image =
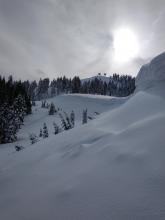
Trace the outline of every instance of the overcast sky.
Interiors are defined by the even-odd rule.
[[[0,0],[0,74],[6,76],[12,73],[16,78],[29,79],[36,79],[48,76],[52,78],[62,75],[70,76],[77,75],[84,77],[92,75],[99,72],[129,74],[136,75],[141,65],[154,56],[165,51],[165,0],[70,0]],[[113,32],[123,26],[127,26],[136,34],[140,44],[140,49],[139,54],[133,61],[118,66],[113,60],[114,49],[113,46]]]

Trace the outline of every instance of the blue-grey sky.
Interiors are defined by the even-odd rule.
[[[0,0],[0,74],[7,76],[12,73],[16,78],[29,79],[37,79],[41,77],[56,77],[64,74],[67,76],[79,75],[83,77],[89,76],[99,72],[129,74],[136,75],[141,65],[146,62],[152,57],[164,51],[165,51],[165,30],[164,26],[165,16],[165,1],[163,0],[75,0]],[[114,49],[113,44],[114,38],[113,34],[115,30],[120,29],[120,27],[127,27],[135,33],[138,39],[140,47],[138,55],[132,60],[121,65],[114,62]]]

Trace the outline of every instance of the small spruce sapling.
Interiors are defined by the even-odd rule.
[[[65,112],[64,112],[67,126],[68,129],[67,130],[71,129],[72,128],[72,124],[70,119],[67,113]]]
[[[53,124],[54,128],[54,133],[55,135],[59,133],[60,131],[60,129],[58,125],[54,122]]]
[[[41,108],[45,108],[46,106],[46,100],[44,100],[43,102],[42,100],[41,107]]]
[[[49,136],[48,129],[46,123],[44,123],[43,126],[43,138],[47,138]]]
[[[52,103],[50,104],[49,115],[54,115],[55,111],[56,112],[55,108],[54,103]]]
[[[83,110],[83,115],[82,124],[86,124],[87,122],[87,117],[88,119],[87,113],[87,109]]]
[[[36,134],[32,133],[29,135],[29,137],[31,144],[33,144],[37,142],[38,141],[37,136]]]
[[[61,124],[63,129],[66,130],[68,130],[69,129],[67,123],[64,118],[62,114],[60,113],[59,112],[59,116],[61,120]]]
[[[72,128],[75,126],[75,114],[73,110],[72,111],[70,115],[70,120]]]
[[[42,137],[43,135],[42,129],[40,129],[39,137]]]

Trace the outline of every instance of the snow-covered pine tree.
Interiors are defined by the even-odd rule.
[[[56,111],[54,103],[51,103],[50,106],[49,111],[49,115],[54,115],[54,114]]]
[[[46,100],[45,100],[41,102],[41,108],[45,108],[46,106]]]
[[[73,110],[72,111],[70,115],[70,120],[72,127],[73,128],[75,124],[75,114]]]
[[[64,112],[67,126],[68,129],[67,130],[71,129],[72,128],[72,124],[70,119],[67,113],[65,112]]]
[[[7,105],[5,102],[4,104],[0,105],[0,143],[5,143],[5,132],[6,126],[8,121],[7,121],[5,116],[7,112]]]
[[[39,137],[42,137],[43,135],[42,129],[40,129]]]
[[[29,135],[29,137],[31,144],[33,144],[37,142],[38,141],[37,136],[36,134],[32,133]]]
[[[84,112],[83,113],[82,124],[86,124],[87,122],[87,109],[86,109],[82,111]]]
[[[60,131],[60,129],[58,125],[54,122],[53,123],[54,129],[54,133],[55,135],[59,133]]]
[[[18,128],[17,121],[18,121],[16,117],[15,118],[14,110],[13,106],[10,106],[8,109],[8,114],[7,118],[8,122],[7,128],[8,127],[6,131],[6,141],[5,141],[6,143],[11,142],[13,142],[17,140],[17,136],[16,134],[18,130]]]
[[[31,102],[30,97],[29,98],[26,94],[25,99],[25,107],[26,105],[25,110],[26,110],[25,114],[28,114],[26,115],[31,114],[32,114],[32,106]]]
[[[46,123],[44,123],[43,126],[43,138],[47,138],[49,136],[48,129]]]
[[[56,89],[54,85],[52,85],[51,88],[51,97],[55,96],[56,94]]]
[[[66,130],[68,130],[69,129],[68,124],[61,113],[59,113],[59,116],[61,120],[61,124],[63,129]]]
[[[6,143],[15,141],[17,138],[16,134],[18,130],[18,127],[16,123],[15,122],[15,116],[13,108],[13,106],[10,106],[6,103],[5,103],[0,106],[0,143]]]
[[[19,127],[20,129],[21,125],[23,125],[25,114],[26,116],[26,112],[27,108],[26,110],[26,105],[24,97],[22,95],[18,95],[15,99],[13,104],[14,108],[15,115],[17,118],[18,127]]]

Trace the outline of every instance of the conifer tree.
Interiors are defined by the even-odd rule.
[[[87,122],[87,109],[86,109],[84,110],[83,111],[83,115],[82,124],[86,124]]]
[[[16,140],[17,138],[16,134],[18,130],[17,117],[16,115],[15,117],[14,110],[13,106],[8,106],[6,110],[5,116],[6,120],[4,132],[5,132],[5,143],[12,142]]]
[[[25,104],[26,108],[25,106],[26,114],[32,114],[32,106],[30,98],[31,97],[25,96]]]
[[[59,113],[59,116],[61,120],[61,124],[63,129],[66,130],[68,130],[69,129],[68,124],[61,113]]]
[[[73,110],[72,111],[70,115],[70,120],[72,127],[73,128],[75,124],[75,114]]]
[[[67,113],[65,112],[64,112],[67,126],[67,130],[72,128],[72,124],[70,119]]]
[[[21,125],[23,125],[25,114],[26,116],[26,109],[27,111],[26,106],[25,99],[20,95],[18,95],[15,100],[13,104],[14,105],[14,109],[15,115],[18,119],[18,123],[19,129]]]
[[[53,124],[54,128],[54,133],[55,135],[59,133],[60,131],[60,129],[58,125],[54,122]]]
[[[54,115],[55,111],[56,112],[54,104],[55,103],[51,103],[49,111],[49,115]]]
[[[43,138],[47,138],[49,136],[48,129],[46,123],[44,123],[43,126]]]
[[[29,137],[31,144],[33,144],[37,142],[38,141],[37,136],[36,134],[32,133],[29,135]]]
[[[6,143],[15,141],[17,138],[16,134],[18,130],[18,125],[17,125],[15,116],[13,106],[10,106],[6,103],[4,103],[4,104],[0,106],[0,143]]]
[[[40,129],[39,137],[42,137],[43,135],[42,129]]]

